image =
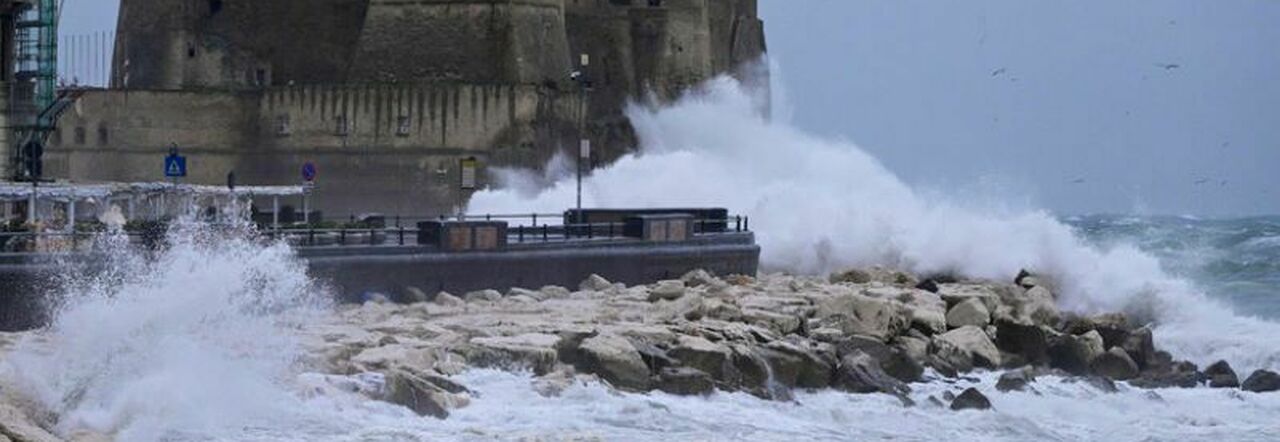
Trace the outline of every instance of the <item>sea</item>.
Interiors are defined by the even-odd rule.
[[[307,357],[292,333],[334,308],[322,283],[309,279],[302,264],[285,244],[264,244],[241,236],[216,237],[195,228],[171,232],[173,246],[158,255],[136,255],[120,249],[104,273],[66,283],[58,319],[44,333],[21,342],[0,363],[0,380],[57,415],[55,430],[66,437],[86,429],[125,441],[385,441],[486,440],[929,441],[1280,441],[1280,395],[1205,388],[1142,390],[1120,383],[1114,393],[1071,379],[1041,376],[1030,391],[1003,393],[994,389],[997,372],[912,384],[912,407],[886,395],[857,395],[831,391],[797,392],[792,401],[768,401],[735,392],[696,397],[616,392],[600,384],[578,383],[554,398],[537,394],[530,374],[473,369],[456,377],[476,393],[471,403],[444,420],[418,416],[401,407],[315,386],[317,375],[296,362]],[[642,148],[585,179],[585,205],[601,207],[716,205],[750,216],[767,271],[819,276],[842,268],[880,265],[923,273],[941,272],[1005,281],[1024,268],[1052,280],[1061,309],[1084,314],[1118,311],[1154,326],[1158,346],[1202,366],[1225,359],[1244,377],[1256,369],[1280,370],[1280,217],[1203,219],[1187,216],[1073,215],[912,187],[854,143],[811,134],[761,113],[766,97],[731,78],[719,78],[672,104],[635,103],[628,110]],[[575,197],[561,157],[539,172],[512,170],[500,172],[501,186],[475,194],[470,210],[493,213],[564,209]],[[993,410],[955,412],[930,400],[974,386],[991,398]]]

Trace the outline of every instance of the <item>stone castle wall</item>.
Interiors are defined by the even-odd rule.
[[[579,137],[592,139],[595,166],[613,160],[635,146],[635,136],[622,113],[626,102],[652,94],[665,100],[714,75],[730,72],[764,53],[764,35],[753,0],[281,0],[250,2],[227,0],[122,0],[111,90],[87,92],[73,110],[64,114],[49,150],[49,171],[55,176],[81,180],[160,180],[160,159],[174,142],[191,156],[192,181],[219,185],[233,169],[244,184],[294,184],[302,162],[315,161],[323,172],[315,206],[336,213],[372,211],[414,213],[451,211],[466,199],[457,188],[460,158],[475,156],[486,166],[540,167],[557,151],[574,151]],[[584,69],[595,86],[585,95],[568,77],[578,66],[580,54],[589,54],[592,63]]]

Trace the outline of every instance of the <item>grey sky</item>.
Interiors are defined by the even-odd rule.
[[[1119,212],[1216,215],[1280,214],[1280,55],[1280,0],[1100,0],[1078,1],[1030,0],[759,0],[772,54],[779,62],[794,112],[793,123],[810,131],[850,139],[872,152],[903,178],[926,189],[988,193],[1066,213]],[[66,34],[111,29],[115,24],[115,0],[67,0],[62,22]]]

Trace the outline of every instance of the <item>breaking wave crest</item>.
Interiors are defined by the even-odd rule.
[[[67,282],[62,304],[47,332],[27,338],[5,359],[1,374],[57,419],[55,428],[64,433],[84,429],[115,436],[117,440],[141,441],[182,439],[182,435],[216,434],[228,428],[276,425],[293,414],[298,401],[288,390],[301,356],[287,329],[325,308],[325,299],[286,244],[263,244],[250,234],[187,224],[175,227],[168,237],[169,246],[153,255],[130,246],[125,238],[111,238],[100,245],[110,256],[105,269]]]
[[[1188,281],[1170,277],[1157,258],[1131,245],[1091,246],[1046,210],[1018,210],[997,203],[968,201],[920,192],[907,185],[874,158],[850,142],[813,136],[784,122],[772,121],[759,110],[761,99],[732,78],[721,77],[667,106],[634,103],[626,111],[640,139],[639,151],[593,173],[584,183],[584,205],[595,207],[715,206],[748,215],[763,251],[764,268],[804,273],[822,273],[850,266],[884,265],[925,274],[943,272],[1005,281],[1024,267],[1051,277],[1059,289],[1062,307],[1085,313],[1124,310],[1138,319],[1158,323],[1157,340],[1176,355],[1204,364],[1220,358],[1249,369],[1280,366],[1280,348],[1268,339],[1280,332],[1279,324],[1242,316],[1205,295]],[[569,178],[539,190],[517,185],[476,194],[469,208],[479,213],[555,211],[574,204],[575,184]]]

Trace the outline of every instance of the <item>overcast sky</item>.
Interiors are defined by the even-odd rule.
[[[1280,0],[1076,0],[759,0],[772,55],[780,65],[795,124],[807,130],[854,141],[877,156],[903,178],[926,189],[997,194],[1064,213],[1122,212],[1207,215],[1280,214],[1280,29]],[[62,23],[65,34],[112,29],[116,23],[114,0],[67,0]]]

